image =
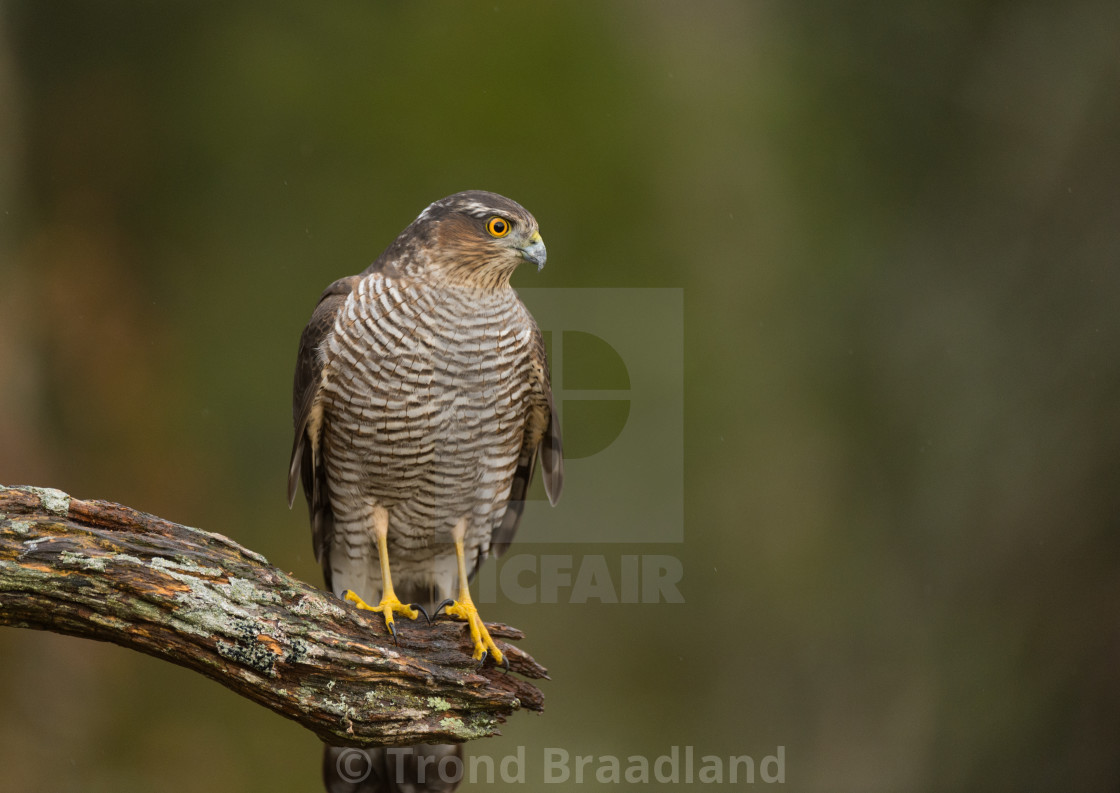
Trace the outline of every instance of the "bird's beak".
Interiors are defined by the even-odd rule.
[[[544,267],[547,257],[547,251],[539,232],[534,232],[527,245],[519,249],[522,253],[524,259],[537,265],[538,272]]]

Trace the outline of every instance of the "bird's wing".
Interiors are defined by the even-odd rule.
[[[551,504],[555,505],[560,496],[563,482],[563,459],[560,427],[555,412],[543,339],[534,323],[531,353],[537,397],[527,416],[522,438],[522,444],[506,510],[500,523],[491,536],[491,552],[498,556],[504,553],[512,541],[523,513],[528,489],[531,483],[538,455],[542,466],[544,488]]]
[[[295,373],[293,396],[293,414],[295,430],[287,487],[289,507],[294,503],[297,482],[301,482],[309,509],[316,557],[324,567],[330,587],[327,554],[333,531],[333,520],[326,483],[326,472],[322,462],[323,419],[319,403],[324,357],[321,351],[322,345],[332,332],[337,314],[342,308],[347,297],[360,281],[359,275],[334,281],[323,293],[301,337]]]

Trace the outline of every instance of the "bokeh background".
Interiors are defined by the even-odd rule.
[[[514,717],[501,737],[470,748],[497,758],[526,746],[529,790],[538,786],[541,748],[653,758],[677,744],[704,754],[765,756],[785,746],[786,788],[806,791],[1117,790],[1120,763],[1120,7],[1115,2],[891,4],[680,2],[91,3],[4,0],[0,11],[0,483],[55,486],[82,498],[106,498],[231,536],[309,581],[318,581],[302,501],[290,513],[282,495],[290,442],[290,381],[298,337],[321,288],[361,269],[430,201],[465,188],[491,189],[515,197],[537,215],[551,255],[544,273],[518,272],[517,286],[683,289],[684,542],[676,544],[538,544],[514,547],[531,554],[669,554],[682,561],[684,604],[492,604],[484,615],[526,629],[524,646],[551,669],[545,715]],[[311,734],[195,674],[113,646],[12,629],[0,629],[0,791],[317,791],[319,747]],[[678,464],[648,454],[626,478]],[[611,479],[581,484],[613,498]]]

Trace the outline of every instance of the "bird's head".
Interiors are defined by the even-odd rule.
[[[510,277],[519,264],[527,261],[542,269],[546,260],[546,248],[541,238],[535,218],[519,204],[498,194],[482,191],[465,191],[440,200],[427,207],[399,238],[414,241],[413,259],[423,262],[429,273],[447,282],[486,288],[499,288],[508,285]]]

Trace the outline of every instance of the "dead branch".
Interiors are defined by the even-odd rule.
[[[518,707],[541,711],[544,697],[528,681],[489,667],[476,671],[465,625],[442,619],[430,625],[398,620],[399,645],[394,643],[377,614],[368,616],[324,591],[297,580],[226,537],[181,525],[110,502],[77,500],[55,489],[0,486],[0,625],[40,629],[111,642],[190,668],[302,725],[330,743],[362,746],[461,741],[498,734],[498,725]],[[546,670],[517,648],[501,643],[514,671],[532,679],[547,677]],[[490,625],[494,638],[519,639],[523,634],[504,625]]]

